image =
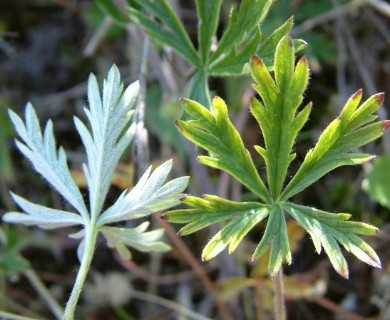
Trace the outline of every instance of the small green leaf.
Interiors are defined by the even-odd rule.
[[[390,208],[390,190],[389,186],[390,180],[390,155],[384,155],[379,157],[374,161],[372,169],[368,173],[363,183],[363,188],[369,195],[383,206],[389,208]]]
[[[248,151],[245,147],[239,134],[229,119],[226,105],[221,98],[215,97],[213,101],[213,106],[214,114],[199,104],[191,100],[185,99],[182,100],[184,110],[194,118],[194,120],[182,121],[180,120],[176,122],[178,129],[190,140],[199,146],[209,151],[210,156],[199,156],[198,159],[203,164],[228,172],[255,194],[264,200],[268,199],[268,193],[255,167]]]
[[[131,247],[143,252],[164,252],[170,250],[170,246],[159,240],[162,236],[164,232],[163,228],[147,232],[145,232],[149,225],[149,222],[144,222],[136,228],[122,228],[105,226],[100,229],[101,232],[106,239],[109,247],[117,250],[122,259],[131,259],[131,254],[127,247]]]
[[[199,22],[198,25],[198,35],[199,49],[203,65],[207,65],[211,47],[212,39],[215,34],[218,24],[219,16],[222,0],[216,0],[212,1],[204,0],[197,0],[196,3]]]

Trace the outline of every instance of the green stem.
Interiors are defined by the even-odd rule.
[[[278,320],[285,320],[287,319],[285,309],[284,291],[283,272],[281,268],[274,279],[273,278],[274,288],[275,305],[274,307],[275,319]]]
[[[97,235],[98,232],[94,224],[90,223],[86,228],[85,233],[85,247],[84,252],[79,270],[69,299],[66,306],[62,320],[73,320],[76,307],[90,266],[94,253]]]

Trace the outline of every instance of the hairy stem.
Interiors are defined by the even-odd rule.
[[[98,233],[94,224],[91,224],[86,227],[85,234],[85,245],[84,252],[79,270],[69,299],[66,306],[62,320],[73,320],[76,307],[90,266],[94,253],[97,235]]]
[[[283,272],[281,268],[273,280],[274,286],[274,295],[275,303],[274,307],[275,319],[278,320],[286,320],[285,304],[284,295],[284,291]]]

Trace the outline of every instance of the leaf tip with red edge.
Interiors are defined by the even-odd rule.
[[[260,67],[264,65],[263,61],[256,55],[252,55],[251,62],[251,66],[254,66],[255,65]]]
[[[377,101],[378,105],[382,105],[383,102],[385,97],[385,93],[383,92],[379,92],[381,93],[377,93],[375,96],[375,100]]]
[[[363,89],[360,89],[358,90],[353,94],[351,98],[353,99],[351,100],[355,100],[360,99],[363,93]]]
[[[182,128],[180,124],[179,120],[174,120],[174,124],[181,132]]]
[[[384,122],[383,120],[383,124],[382,128],[383,132],[386,132],[390,127],[390,120],[385,120]]]

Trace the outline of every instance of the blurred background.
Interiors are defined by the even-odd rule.
[[[33,201],[63,209],[64,201],[49,188],[17,151],[13,141],[14,133],[7,114],[7,107],[21,114],[27,101],[33,102],[42,123],[52,118],[58,143],[66,149],[74,177],[85,194],[85,183],[81,169],[84,152],[73,124],[73,114],[82,116],[82,108],[86,103],[86,81],[91,71],[101,80],[114,62],[119,67],[126,84],[142,77],[145,91],[145,126],[148,132],[148,140],[141,149],[127,151],[118,167],[108,201],[112,201],[124,189],[134,184],[139,174],[149,163],[157,164],[169,158],[175,158],[174,176],[191,175],[188,193],[199,196],[205,193],[212,193],[235,200],[247,200],[251,197],[237,182],[216,170],[206,170],[195,163],[196,151],[192,144],[185,141],[172,124],[183,112],[177,99],[188,96],[188,78],[194,70],[171,49],[149,39],[141,28],[134,24],[119,23],[102,9],[98,1],[54,0],[0,0],[0,214],[17,209],[8,195],[11,190]],[[252,263],[249,258],[264,229],[253,230],[231,257],[225,252],[209,262],[201,263],[200,254],[206,242],[215,232],[212,228],[181,239],[175,235],[180,226],[166,224],[156,216],[151,222],[156,226],[166,228],[166,240],[174,249],[169,253],[148,255],[133,251],[133,260],[125,261],[102,243],[97,250],[79,309],[82,319],[191,319],[178,315],[181,307],[189,308],[202,316],[214,319],[225,319],[220,310],[226,310],[232,319],[272,319],[272,284],[267,275],[267,258]],[[351,319],[390,319],[390,251],[390,134],[381,140],[366,147],[366,151],[379,155],[375,161],[362,167],[343,167],[326,176],[295,198],[296,202],[315,206],[331,212],[350,212],[354,218],[377,225],[381,231],[377,236],[365,239],[376,249],[382,260],[383,270],[376,270],[346,253],[350,268],[350,280],[345,280],[335,273],[326,256],[316,254],[308,235],[291,220],[288,224],[294,264],[285,267],[286,295],[289,319]],[[305,99],[314,105],[310,120],[299,137],[296,149],[299,163],[327,124],[335,118],[350,95],[362,87],[365,98],[377,92],[390,93],[390,2],[382,0],[276,0],[262,26],[262,32],[265,37],[293,15],[295,23],[291,36],[305,40],[309,45],[298,55],[308,55],[312,76]],[[60,305],[64,303],[72,286],[78,265],[76,254],[77,242],[67,237],[68,231],[51,232],[0,223],[0,309],[38,319],[54,319],[45,296],[38,289],[43,282]],[[261,140],[260,129],[247,110],[252,93],[250,76],[210,79],[211,96],[218,95],[228,103],[231,118],[241,133],[249,150]],[[194,0],[169,0],[191,38],[196,43],[197,14]],[[224,0],[218,32],[224,30],[231,5],[240,1]],[[389,119],[389,103],[386,99],[379,116],[383,119]],[[123,2],[117,1],[118,8],[123,8]]]

